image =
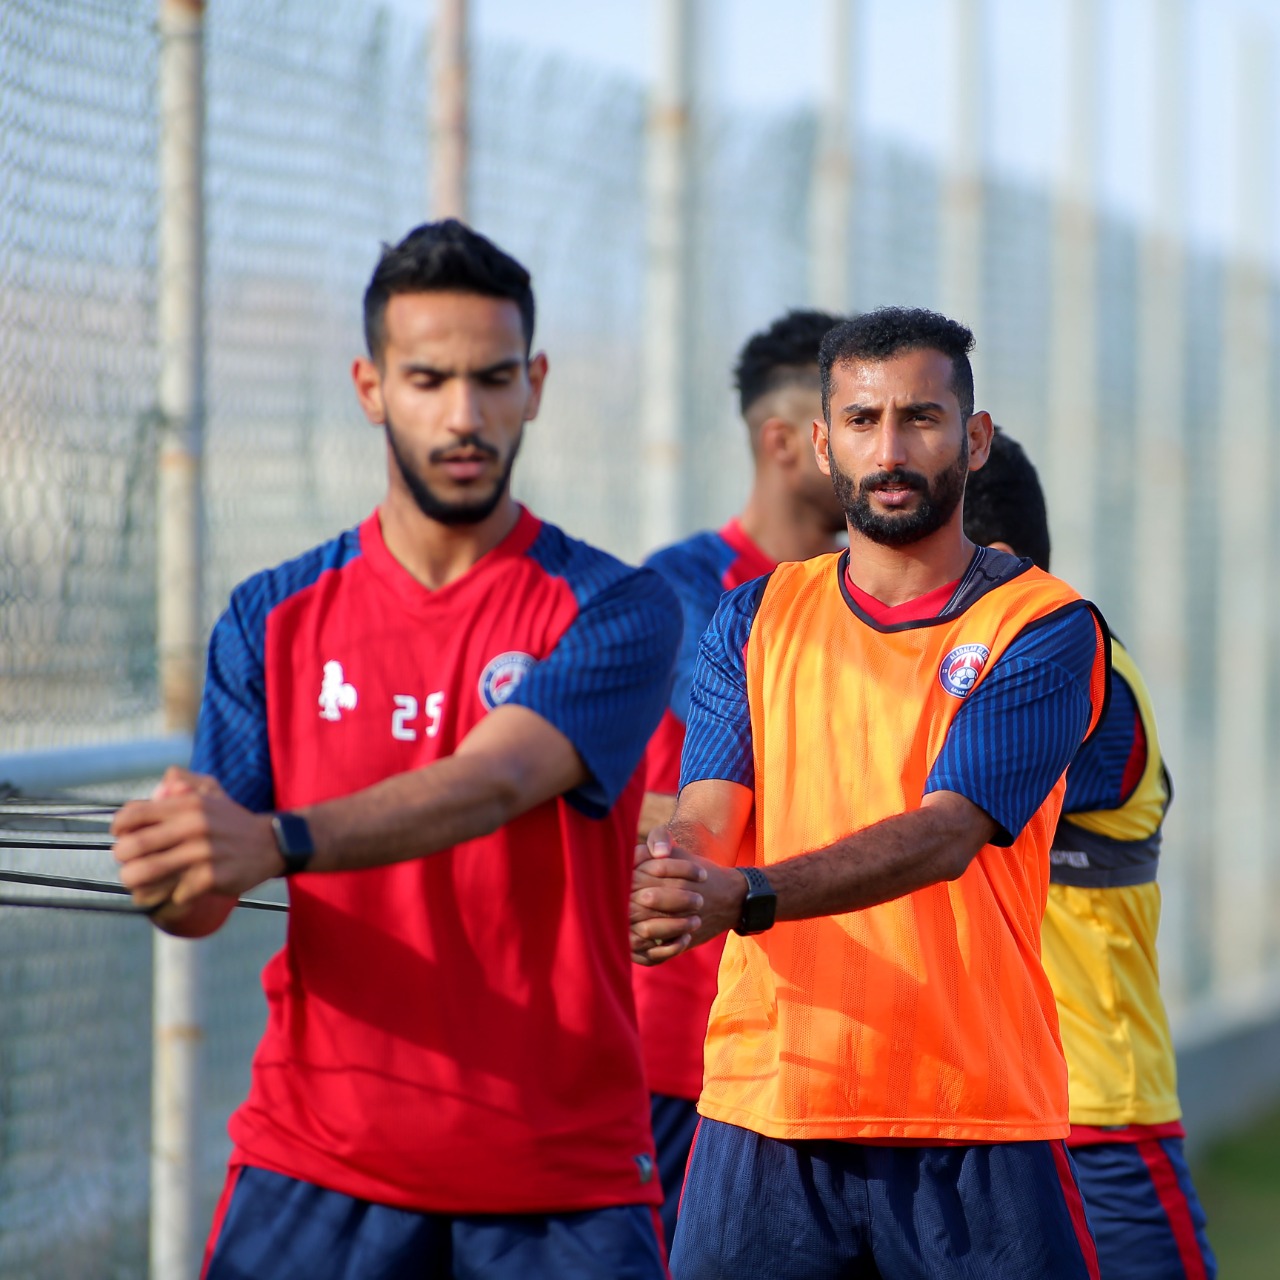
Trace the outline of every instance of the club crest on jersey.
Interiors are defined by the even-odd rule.
[[[989,649],[980,643],[971,643],[956,647],[947,654],[940,666],[939,679],[944,690],[958,698],[964,698],[971,691],[989,656]]]
[[[478,694],[486,709],[490,711],[507,700],[535,662],[533,656],[520,651],[509,651],[494,658],[485,666],[478,683]]]
[[[357,692],[353,685],[346,681],[342,666],[339,662],[330,660],[324,664],[321,690],[318,699],[320,717],[330,721],[340,721],[343,710],[354,710],[358,704]]]

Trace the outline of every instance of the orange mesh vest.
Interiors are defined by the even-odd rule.
[[[820,1138],[921,1143],[1035,1140],[1064,1137],[1068,1131],[1067,1078],[1052,992],[1040,961],[1040,936],[1049,879],[1049,850],[1065,787],[1062,779],[1009,849],[986,845],[961,877],[858,912],[779,925],[756,937],[728,937],[706,1043],[701,1114],[782,1139]],[[879,631],[853,613],[840,590],[841,557],[829,556],[778,568],[765,589],[747,644],[746,667],[755,771],[755,821],[738,859],[763,866],[828,845],[880,820],[920,807],[929,773],[963,698],[950,690],[976,685],[1025,627],[1080,599],[1065,583],[1008,557],[1005,577],[955,615],[897,630]],[[1108,672],[1102,635],[1094,668],[1094,724],[1103,706]]]

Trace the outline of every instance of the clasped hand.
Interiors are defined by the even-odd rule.
[[[745,879],[737,872],[677,847],[666,828],[659,826],[650,831],[647,842],[636,847],[630,910],[630,937],[633,962],[647,966],[657,965],[724,932],[738,921],[746,889]]]
[[[120,880],[132,893],[135,903],[152,911],[183,908],[209,893],[235,898],[278,873],[283,863],[274,842],[269,816],[252,813],[230,799],[212,778],[172,767],[150,800],[129,802],[113,818],[114,855],[120,866]]]

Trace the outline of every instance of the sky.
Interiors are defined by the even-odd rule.
[[[1066,128],[1064,43],[1068,0],[980,0],[987,65],[981,71],[986,161],[995,172],[1044,185],[1057,175]],[[850,114],[860,130],[938,157],[947,143],[946,0],[858,0],[849,56]],[[1268,51],[1274,63],[1280,44],[1280,0],[1185,0],[1187,22],[1185,97],[1188,235],[1198,244],[1217,247],[1230,241],[1234,65],[1241,40]],[[773,111],[814,103],[820,90],[822,0],[704,0],[700,78],[712,99],[748,111]],[[1171,0],[1097,0],[1100,26],[1095,182],[1103,206],[1142,220],[1153,206],[1151,146],[1154,61],[1150,38],[1152,6]],[[646,82],[654,76],[656,0],[472,0],[473,29],[480,40],[544,48]],[[1273,169],[1280,169],[1280,77],[1273,75],[1267,106]],[[421,0],[398,0],[421,13]]]

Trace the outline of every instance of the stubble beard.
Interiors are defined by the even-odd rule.
[[[969,452],[967,438],[963,438],[956,462],[930,478],[913,471],[878,472],[863,479],[856,488],[852,477],[840,469],[832,453],[828,453],[832,482],[851,530],[880,545],[891,547],[909,546],[931,535],[948,523],[962,500],[968,471]],[[871,489],[889,483],[906,485],[921,495],[914,509],[897,513],[875,511],[871,505]]]
[[[417,470],[400,443],[396,429],[388,414],[384,420],[384,428],[390,452],[399,473],[415,504],[423,515],[438,523],[449,526],[467,526],[481,523],[491,515],[509,491],[511,473],[522,443],[523,431],[517,436],[493,490],[483,498],[469,501],[453,502],[441,498]],[[473,437],[463,437],[453,447],[463,446],[498,456],[492,446]],[[438,455],[449,450],[435,450],[429,457],[429,461],[436,461]]]

